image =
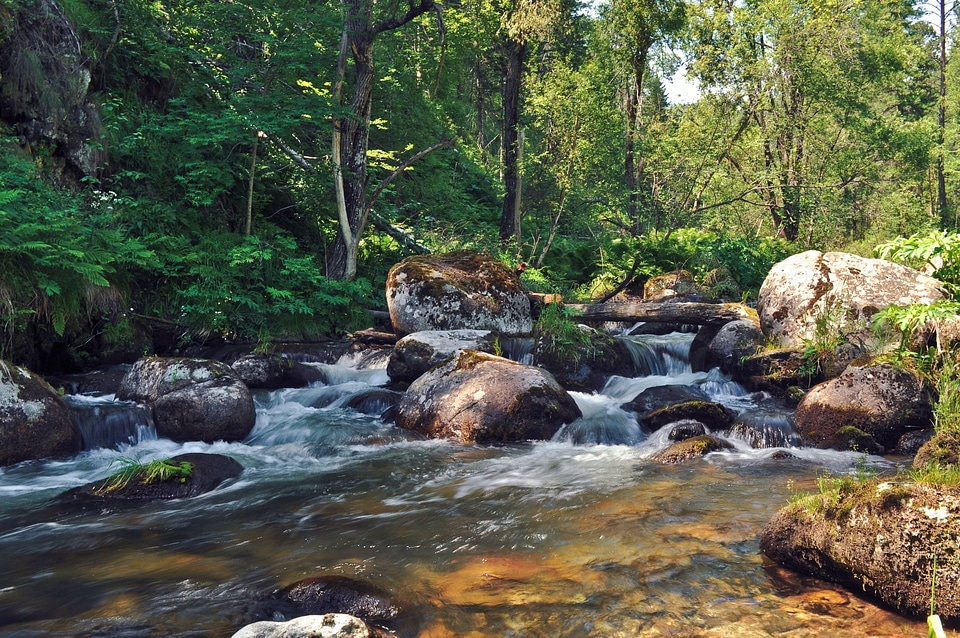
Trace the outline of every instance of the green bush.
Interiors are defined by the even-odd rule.
[[[224,337],[267,342],[278,339],[308,339],[342,333],[370,323],[365,309],[373,305],[371,287],[367,279],[345,282],[328,279],[312,256],[302,253],[293,237],[273,229],[259,236],[245,237],[231,233],[208,233],[195,242],[184,238],[157,238],[156,250],[167,260],[154,276],[167,280],[168,288],[162,289],[157,282],[144,290],[143,303],[161,316],[171,314],[192,333],[201,336],[216,334]]]

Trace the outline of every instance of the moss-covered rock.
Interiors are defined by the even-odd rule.
[[[695,400],[679,403],[655,410],[643,416],[639,419],[641,426],[650,431],[654,431],[670,423],[687,420],[695,420],[702,423],[711,430],[723,430],[731,426],[735,419],[734,414],[727,408],[719,404],[708,401],[700,401]]]
[[[611,375],[633,376],[635,369],[632,356],[628,347],[622,340],[616,338],[605,332],[583,326],[584,336],[583,341],[560,348],[547,346],[544,339],[537,339],[534,351],[534,364],[549,371],[560,384],[568,390],[595,391],[600,390]]]
[[[960,551],[956,542],[960,535],[960,492],[958,488],[909,483],[870,481],[839,492],[840,496],[816,494],[783,509],[773,517],[761,534],[760,549],[769,558],[796,571],[842,584],[857,592],[865,592],[901,614],[922,618],[929,613],[935,560],[936,564],[935,611],[948,622],[960,621]]]
[[[564,425],[580,417],[581,413],[575,402],[547,371],[477,351],[464,350],[458,352],[448,361],[424,374],[411,384],[396,410],[396,423],[400,427],[418,432],[431,438],[448,438],[466,442],[499,443],[549,439]]]
[[[921,469],[934,464],[944,467],[954,466],[960,463],[960,435],[954,432],[942,431],[936,433],[918,449],[914,458],[913,465],[914,469]]]
[[[0,466],[7,465],[27,460],[69,455],[79,452],[81,447],[81,436],[70,409],[56,390],[38,376],[25,369],[0,360]]]
[[[664,464],[677,464],[705,456],[710,453],[733,448],[729,443],[710,435],[701,435],[692,437],[676,443],[659,452],[650,459],[654,462]]]
[[[392,324],[398,334],[404,335],[420,331],[465,329],[486,330],[509,336],[529,335],[533,328],[530,303],[516,273],[487,254],[470,251],[458,251],[450,253],[409,257],[394,266],[388,274],[386,289],[387,302]]]
[[[931,402],[919,379],[911,372],[886,364],[863,367],[850,366],[839,377],[818,385],[808,391],[799,404],[795,413],[795,422],[805,444],[823,448],[849,449],[850,440],[858,440],[863,444],[868,444],[865,434],[883,449],[893,449],[908,430],[930,427],[932,418]]]

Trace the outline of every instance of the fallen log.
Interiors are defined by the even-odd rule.
[[[707,325],[722,325],[735,320],[746,319],[759,322],[758,316],[755,310],[744,305],[731,303],[719,304],[686,302],[664,303],[612,303],[594,304],[566,304],[564,306],[580,313],[573,319],[579,322],[650,322]]]

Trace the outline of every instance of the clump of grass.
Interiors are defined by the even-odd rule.
[[[960,465],[942,465],[938,463],[932,463],[920,468],[913,468],[907,472],[908,477],[915,482],[928,485],[960,485]]]
[[[119,465],[120,469],[107,478],[96,491],[101,494],[119,490],[134,482],[144,485],[173,480],[184,484],[192,476],[193,464],[187,461],[155,460],[143,465],[138,460],[127,457],[119,457],[112,463]]]
[[[867,464],[867,455],[862,455],[857,459],[852,473],[836,474],[822,473],[816,478],[817,493],[806,493],[793,487],[792,483],[788,483],[790,494],[789,501],[791,505],[798,505],[815,514],[825,514],[829,512],[843,513],[843,500],[856,492],[863,486],[876,480],[879,476],[879,472]]]
[[[584,330],[575,320],[578,312],[559,303],[548,303],[542,309],[535,328],[535,333],[540,342],[543,351],[553,356],[559,361],[564,361],[575,365],[579,363],[582,355],[593,356],[597,355],[597,350],[593,345],[593,335],[589,332]]]

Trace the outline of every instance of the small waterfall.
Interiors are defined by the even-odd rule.
[[[596,395],[577,392],[570,392],[581,411],[582,417],[562,428],[553,437],[554,441],[571,443],[577,445],[601,444],[606,445],[635,445],[644,438],[635,414],[620,409],[618,400],[606,395]]]
[[[687,333],[672,333],[664,336],[643,335],[637,336],[621,337],[627,346],[631,353],[636,371],[641,375],[674,376],[691,371],[689,354],[694,335]]]
[[[737,423],[732,426],[728,433],[729,437],[745,441],[754,449],[780,447],[799,447],[801,443],[800,437],[795,433],[789,418],[784,412],[780,411],[759,409],[740,415]]]
[[[535,342],[532,337],[501,337],[499,341],[504,357],[523,364],[532,364],[533,360],[533,351]]]
[[[111,395],[102,396],[66,395],[65,399],[74,412],[83,442],[83,449],[112,448],[128,444],[132,445],[157,438],[156,432],[149,409],[145,406],[132,402],[118,401]]]

